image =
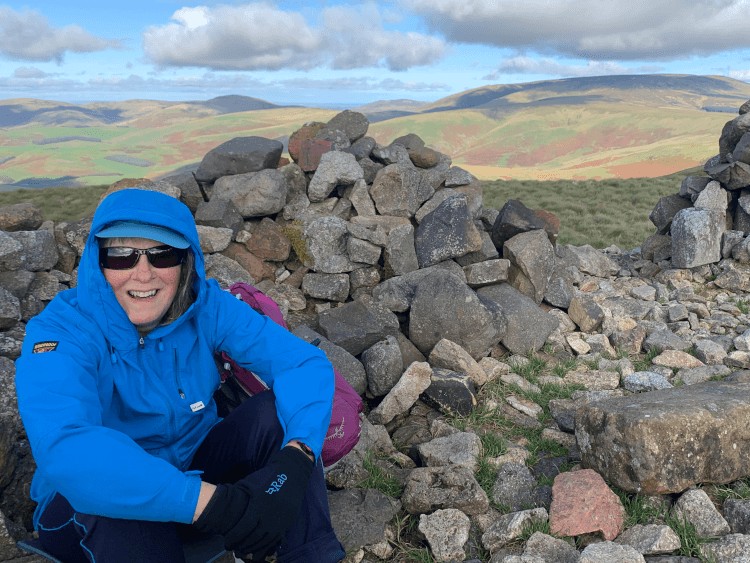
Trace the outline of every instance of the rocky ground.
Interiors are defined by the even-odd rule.
[[[345,111],[326,124],[309,124],[292,135],[288,147],[294,163],[279,162],[281,143],[255,137],[237,138],[208,153],[195,175],[183,174],[152,182],[117,182],[112,191],[137,185],[179,197],[194,212],[209,275],[225,287],[239,280],[254,284],[277,302],[293,332],[309,342],[317,339],[333,364],[366,402],[358,446],[326,472],[332,521],[351,561],[631,562],[750,561],[750,424],[750,244],[743,174],[745,113],[724,128],[719,155],[707,164],[708,178],[690,177],[651,212],[657,232],[634,251],[557,244],[558,219],[510,199],[500,210],[483,208],[481,182],[410,134],[381,147],[366,135],[368,121],[360,114]],[[14,541],[31,535],[28,485],[35,467],[17,411],[13,379],[26,323],[60,291],[76,286],[76,268],[91,221],[52,224],[28,203],[0,209],[0,465],[0,562],[22,557]]]

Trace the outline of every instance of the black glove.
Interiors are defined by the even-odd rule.
[[[266,554],[275,547],[297,518],[314,464],[303,452],[293,447],[285,447],[272,455],[264,467],[232,485],[218,485],[208,504],[194,525],[202,532],[223,535],[225,542],[225,549],[243,554]]]

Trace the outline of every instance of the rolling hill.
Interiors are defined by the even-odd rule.
[[[718,140],[723,124],[737,115],[737,108],[750,98],[750,84],[717,76],[666,75],[635,75],[564,79],[523,84],[488,86],[456,94],[428,104],[407,100],[374,103],[359,108],[371,121],[369,132],[382,145],[405,133],[416,132],[433,148],[451,155],[454,162],[481,178],[556,179],[655,177],[700,165],[718,151]],[[0,100],[0,185],[31,178],[26,184],[40,186],[56,182],[71,185],[109,183],[121,177],[156,177],[201,159],[210,149],[233,137],[252,135],[284,139],[307,121],[326,121],[338,111],[297,107],[282,107],[246,96],[224,96],[203,102],[166,102],[145,100],[77,105],[30,99]]]

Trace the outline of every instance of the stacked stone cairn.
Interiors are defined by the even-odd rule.
[[[405,561],[404,538],[428,550],[434,561],[490,561],[494,563],[699,561],[677,555],[681,538],[665,523],[664,514],[693,524],[699,537],[720,537],[700,552],[720,562],[745,561],[750,549],[750,502],[731,497],[717,507],[698,484],[729,484],[737,490],[750,471],[750,370],[750,286],[750,114],[742,112],[721,132],[720,154],[705,165],[709,177],[688,176],[676,195],[660,199],[650,216],[658,231],[634,251],[557,244],[559,221],[554,215],[510,199],[500,210],[484,208],[481,182],[411,133],[383,146],[367,135],[368,121],[362,114],[345,110],[326,123],[309,123],[291,135],[287,149],[294,163],[281,158],[283,143],[258,137],[237,137],[208,152],[197,171],[156,180],[122,180],[109,191],[135,186],[164,192],[182,200],[195,215],[208,275],[225,287],[240,280],[256,285],[279,304],[293,332],[306,341],[315,340],[367,404],[358,446],[326,472],[333,524],[352,562]],[[30,480],[35,467],[15,403],[14,375],[26,323],[60,291],[76,285],[77,266],[92,219],[53,224],[31,203],[0,208],[0,561],[36,561],[16,550],[14,541],[31,535]],[[624,507],[607,483],[665,510],[660,518],[626,528]],[[556,456],[528,442],[520,428],[562,445],[569,454]],[[487,450],[501,425],[518,428],[502,452]],[[399,484],[389,495],[370,485],[378,473]],[[530,366],[541,359],[559,368],[530,378]],[[579,390],[541,405],[538,398],[573,385]],[[489,467],[493,478],[490,496],[476,478]],[[520,539],[527,526],[547,527],[524,540]]]

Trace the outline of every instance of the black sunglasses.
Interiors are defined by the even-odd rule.
[[[146,255],[149,262],[154,268],[168,268],[177,266],[183,263],[187,255],[188,249],[180,249],[165,245],[146,249],[138,249],[127,247],[118,247],[100,248],[99,257],[100,266],[105,269],[118,270],[127,270],[135,267],[141,255]]]

